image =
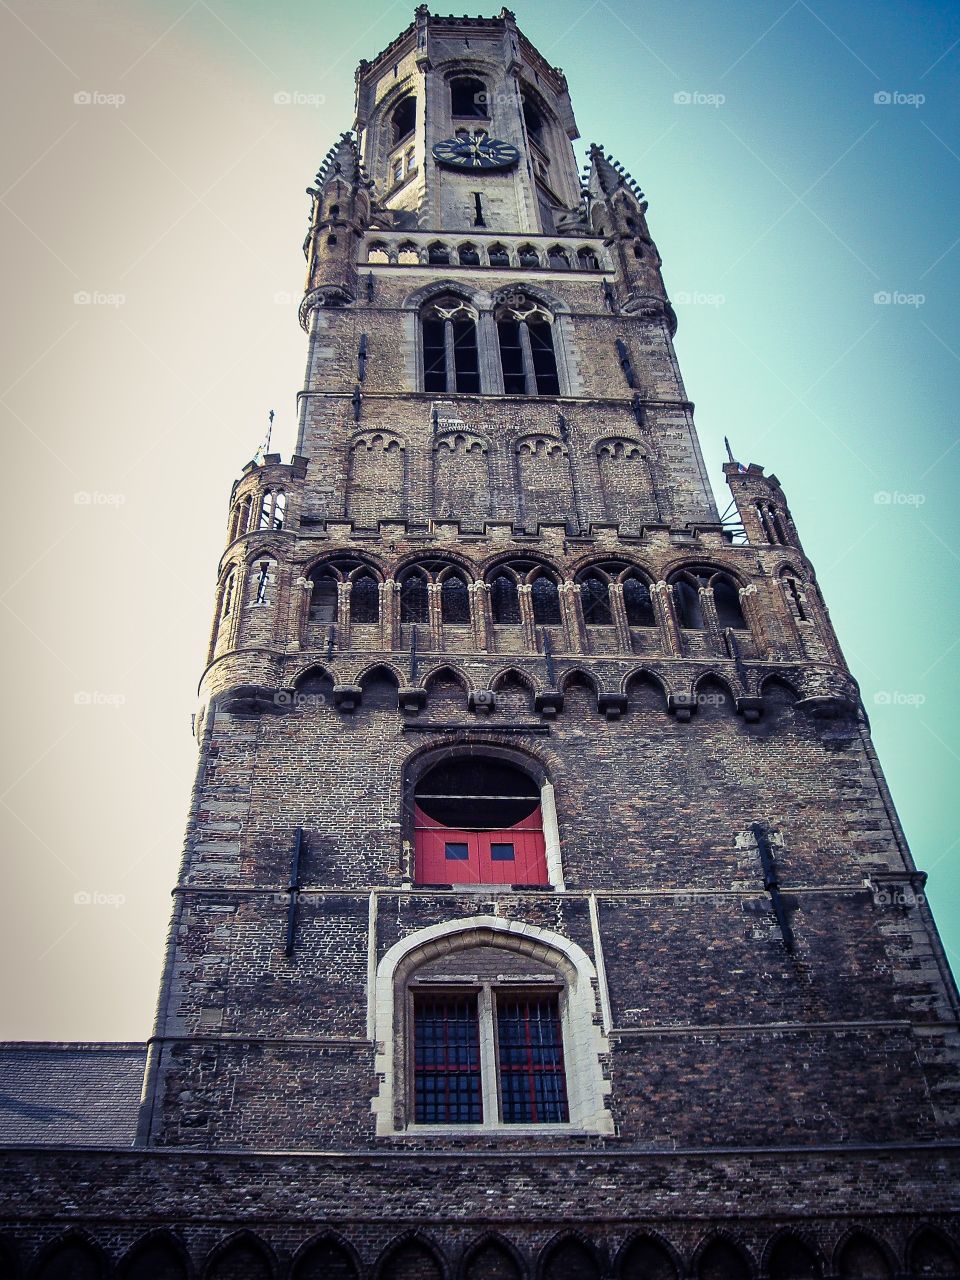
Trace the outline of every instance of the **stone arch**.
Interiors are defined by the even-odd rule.
[[[909,1240],[906,1251],[906,1271],[912,1280],[940,1279],[948,1277],[952,1280],[960,1276],[960,1258],[953,1242],[946,1233],[933,1226],[925,1225],[917,1229]]]
[[[78,1229],[72,1229],[46,1245],[40,1252],[31,1272],[31,1280],[102,1280],[108,1273],[108,1259],[101,1247],[84,1232]]]
[[[437,297],[448,295],[453,295],[472,305],[479,311],[489,306],[490,297],[486,291],[464,281],[458,280],[449,282],[441,281],[434,281],[408,293],[402,300],[400,306],[403,311],[419,312],[425,304]]]
[[[203,1280],[273,1280],[276,1268],[272,1252],[259,1236],[247,1229],[233,1234],[212,1248],[208,1255],[203,1272]]]
[[[597,975],[592,960],[578,944],[554,931],[498,916],[480,915],[445,921],[414,931],[390,947],[377,966],[372,1038],[381,1044],[374,1068],[382,1083],[373,1105],[379,1134],[395,1133],[394,1110],[397,1094],[405,1078],[404,1063],[395,1050],[399,1037],[398,998],[411,974],[429,958],[478,946],[495,946],[523,954],[533,954],[555,967],[566,983],[566,1028],[563,1042],[570,1056],[567,1079],[571,1123],[580,1128],[602,1133],[613,1132],[612,1117],[603,1102],[611,1087],[602,1077],[600,1064],[608,1051],[608,1039],[600,1028],[596,989]]]
[[[887,1280],[897,1272],[897,1261],[886,1243],[872,1233],[861,1228],[846,1232],[836,1246],[833,1259],[833,1274],[841,1280]]]
[[[584,685],[588,687],[596,697],[600,694],[600,684],[592,672],[587,669],[577,667],[563,673],[558,680],[558,686],[561,692],[566,693],[571,686]]]
[[[429,691],[433,685],[445,680],[457,684],[465,695],[471,690],[471,683],[466,674],[454,665],[446,662],[441,666],[432,669],[423,676],[419,686]]]
[[[131,1246],[117,1267],[118,1280],[189,1280],[193,1273],[189,1256],[182,1240],[170,1231],[163,1229],[157,1229],[146,1234]]]
[[[755,1275],[756,1270],[750,1257],[738,1243],[725,1233],[720,1232],[707,1237],[697,1248],[691,1267],[691,1274],[698,1280],[748,1280]]]
[[[537,1280],[600,1280],[607,1273],[602,1258],[594,1243],[579,1232],[568,1232],[556,1236],[544,1246],[537,1261]]]
[[[406,441],[398,433],[385,429],[373,429],[354,434],[348,445],[347,515],[359,527],[373,528],[383,519],[403,519],[406,513]]]
[[[773,675],[766,676],[761,682],[759,689],[760,696],[791,704],[800,699],[802,694],[794,680],[790,677],[778,673]]]
[[[621,681],[620,690],[630,698],[633,691],[638,685],[644,685],[656,691],[662,700],[662,708],[666,710],[668,695],[668,689],[664,680],[659,674],[647,667],[640,667],[634,669],[626,674]]]
[[[390,1243],[376,1263],[373,1272],[374,1280],[446,1280],[447,1270],[442,1254],[429,1238],[418,1232],[410,1232]]]
[[[335,1232],[329,1231],[307,1241],[297,1252],[291,1265],[290,1280],[354,1280],[361,1274],[360,1262],[355,1250]]]
[[[824,1267],[818,1250],[814,1243],[795,1231],[783,1231],[773,1236],[764,1250],[762,1273],[771,1280],[819,1280],[823,1275]]]
[[[512,1243],[495,1231],[485,1235],[471,1245],[464,1253],[460,1266],[458,1280],[525,1280],[527,1269],[524,1259]]]
[[[402,676],[391,663],[378,662],[369,666],[357,677],[356,682],[363,690],[362,698],[360,706],[360,710],[389,710],[394,712],[398,710],[397,693],[404,681]]]
[[[618,1252],[614,1266],[614,1274],[618,1280],[674,1280],[683,1274],[682,1264],[675,1252],[659,1235],[643,1232],[629,1237]]]
[[[525,672],[514,666],[510,666],[502,669],[491,679],[490,688],[496,690],[501,687],[508,681],[513,680],[522,685],[529,693],[534,694],[538,691],[535,681]]]
[[[365,552],[358,552],[351,548],[324,552],[305,565],[301,572],[305,580],[317,571],[326,568],[332,569],[338,578],[347,579],[360,568],[368,568],[381,582],[387,574],[379,559]],[[356,567],[344,572],[341,562],[356,561]]]
[[[714,692],[722,693],[727,711],[734,711],[735,707],[737,694],[730,681],[724,674],[711,670],[699,676],[694,680],[691,691],[699,705],[713,706],[713,702],[704,703],[704,699]]]

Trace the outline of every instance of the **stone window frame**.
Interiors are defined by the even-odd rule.
[[[602,1062],[609,1053],[609,1041],[600,1024],[597,970],[582,947],[552,930],[489,914],[446,921],[415,931],[393,945],[380,960],[369,996],[372,1004],[372,1035],[376,1045],[375,1071],[381,1084],[371,1103],[378,1137],[481,1134],[550,1138],[558,1134],[614,1134],[614,1119],[604,1103],[612,1088],[603,1076]],[[533,958],[556,969],[559,990],[569,1117],[567,1122],[530,1125],[504,1123],[486,1108],[482,1124],[416,1124],[412,1119],[412,1069],[408,1014],[412,979],[421,964],[477,946],[492,946]],[[504,990],[525,990],[519,982],[504,983]],[[550,983],[530,983],[532,990],[549,988]]]

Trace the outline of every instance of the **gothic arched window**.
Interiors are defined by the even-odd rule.
[[[480,392],[479,357],[477,339],[476,313],[462,298],[451,295],[433,299],[421,311],[421,323],[423,370],[423,387],[425,391],[437,393]]]
[[[507,395],[534,395],[555,396],[560,394],[559,380],[553,333],[553,317],[538,303],[522,296],[516,300],[502,305],[496,312],[496,318],[504,391]]]
[[[628,626],[651,627],[656,626],[656,618],[649,587],[637,574],[632,574],[623,580],[623,598]]]
[[[267,490],[263,495],[260,515],[259,528],[263,530],[279,530],[283,528],[285,515],[286,499],[285,493],[281,490]]]
[[[452,79],[450,83],[452,116],[484,119],[488,118],[488,92],[484,82],[474,77],[463,76]]]
[[[502,625],[515,625],[521,621],[518,588],[516,578],[503,569],[493,577],[490,584],[491,610],[494,623]]]
[[[741,609],[739,587],[727,574],[706,568],[685,570],[673,579],[675,605],[681,627],[692,629],[703,629],[706,624],[701,603],[701,592],[707,589],[711,592],[718,625],[722,628],[747,629],[747,624]]]
[[[584,621],[587,626],[609,625],[613,622],[609,592],[609,579],[599,570],[593,569],[583,575],[580,580],[580,592]]]
[[[451,572],[441,582],[441,618],[444,623],[455,624],[464,624],[470,622],[470,605],[469,590],[465,581],[457,572]]]
[[[428,260],[431,265],[450,265],[450,253],[448,247],[440,242],[435,242],[428,246]]]
[[[375,624],[379,622],[379,585],[370,570],[362,569],[351,579],[350,600],[350,614],[352,622],[358,624]]]
[[[396,146],[415,131],[417,117],[416,98],[410,94],[403,97],[394,109],[390,118],[391,122],[392,136],[391,145]]]
[[[556,625],[561,623],[561,612],[558,586],[552,578],[540,573],[534,580],[531,587],[531,598],[534,622],[539,625]]]
[[[338,606],[338,575],[330,568],[324,568],[311,575],[312,587],[309,614],[309,622],[327,625],[336,623]]]
[[[535,269],[541,267],[541,261],[538,251],[531,245],[527,244],[522,246],[518,249],[518,262],[521,267],[527,269]]]
[[[429,600],[427,576],[422,570],[415,568],[407,572],[401,583],[400,596],[400,621],[405,624],[429,623]]]
[[[586,246],[578,251],[578,264],[582,270],[599,270],[601,265],[597,254],[595,250]]]
[[[510,267],[510,257],[509,252],[505,246],[501,244],[494,244],[488,250],[488,261],[491,267]]]
[[[564,249],[558,245],[554,245],[548,249],[548,262],[550,267],[555,270],[570,270],[570,260],[568,255]]]
[[[527,133],[530,140],[543,149],[546,122],[543,114],[534,103],[529,92],[525,90],[523,94],[523,115]]]
[[[221,617],[225,618],[229,617],[233,609],[234,597],[236,586],[236,571],[231,569],[225,581],[223,589],[221,613]]]
[[[458,259],[461,266],[480,266],[480,256],[476,245],[468,242],[460,245],[458,248]]]

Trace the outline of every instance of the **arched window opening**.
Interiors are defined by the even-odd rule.
[[[682,628],[693,629],[704,629],[704,620],[698,586],[693,583],[686,578],[682,578],[674,584],[674,598],[679,621]]]
[[[463,76],[452,79],[450,83],[451,99],[451,114],[455,117],[460,117],[484,119],[488,118],[488,97],[487,88],[483,81],[476,78]]]
[[[351,579],[350,602],[351,622],[360,625],[375,624],[379,622],[379,584],[371,572],[364,570]]]
[[[476,393],[480,391],[479,359],[475,313],[460,297],[445,296],[428,302],[421,315],[424,391],[439,393]]]
[[[338,608],[338,579],[332,569],[321,569],[312,575],[312,587],[309,611],[309,622],[327,625],[336,623]]]
[[[619,1280],[674,1280],[677,1275],[677,1267],[665,1247],[656,1240],[648,1237],[642,1237],[633,1241],[624,1255],[617,1271]]]
[[[415,871],[417,884],[549,884],[539,789],[534,779],[515,765],[493,757],[471,756],[447,759],[430,769],[418,782],[414,791]]]
[[[476,245],[470,243],[466,243],[459,246],[458,251],[458,258],[461,266],[480,266],[480,256]]]
[[[494,577],[490,584],[491,611],[494,624],[501,625],[518,625],[521,620],[518,587],[515,579],[504,571]]]
[[[579,250],[578,255],[578,262],[581,270],[599,270],[601,265],[596,250],[586,247]]]
[[[187,1280],[188,1273],[182,1252],[172,1241],[161,1236],[144,1238],[130,1250],[117,1269],[120,1280]]]
[[[246,1280],[272,1280],[272,1269],[262,1248],[251,1240],[239,1240],[229,1244],[216,1254],[208,1264],[204,1280],[235,1280],[238,1276]]]
[[[469,590],[463,578],[456,574],[451,574],[441,583],[441,615],[443,623],[450,624],[466,624],[470,622],[470,605]]]
[[[402,624],[419,624],[429,622],[429,598],[427,577],[419,570],[410,570],[401,583],[400,598],[400,619]]]
[[[505,246],[501,244],[497,244],[490,247],[488,251],[488,260],[491,267],[510,267],[510,257],[509,252]]]
[[[264,530],[279,530],[283,528],[285,516],[286,497],[283,491],[266,490],[263,495],[260,514],[259,529]]]
[[[411,94],[403,97],[393,111],[391,116],[392,136],[392,145],[396,146],[415,131],[417,118],[416,97]]]
[[[890,1265],[882,1249],[876,1241],[864,1233],[854,1233],[841,1248],[836,1264],[836,1274],[844,1280],[886,1280],[891,1274]]]
[[[236,587],[236,571],[231,569],[224,583],[222,600],[221,617],[225,619],[230,616],[233,609],[235,589]]]
[[[418,265],[420,260],[419,252],[414,244],[410,242],[403,242],[398,247],[398,265]]]
[[[520,247],[518,251],[518,262],[521,267],[527,269],[535,269],[541,267],[541,262],[539,254],[535,248],[531,245],[527,244]]]
[[[767,1269],[770,1280],[818,1280],[822,1275],[822,1268],[813,1250],[799,1237],[792,1235],[786,1235],[777,1240],[770,1253]]]
[[[370,245],[368,253],[368,262],[372,264],[389,264],[389,255],[387,245],[382,242],[376,242]]]
[[[428,248],[428,260],[431,265],[450,265],[450,254],[447,246],[439,242],[434,242]]]
[[[809,621],[800,585],[797,579],[791,576],[784,576],[783,581],[791,611],[797,621]]]
[[[548,249],[548,262],[550,267],[555,270],[570,270],[570,260],[565,250],[560,245],[555,245]]]
[[[333,1239],[317,1241],[296,1259],[291,1274],[291,1280],[356,1280],[357,1274],[356,1266],[345,1248]]]
[[[600,1280],[601,1273],[596,1258],[587,1246],[578,1240],[568,1239],[556,1243],[549,1251],[541,1270],[542,1280]]]
[[[907,1271],[912,1280],[953,1280],[960,1275],[960,1261],[947,1239],[938,1232],[928,1228],[923,1228],[912,1239],[907,1251]]]
[[[559,625],[562,620],[558,586],[553,579],[545,575],[540,575],[533,581],[531,589],[531,597],[534,620],[537,625]]]
[[[642,247],[639,243],[635,243],[633,247],[633,252],[635,259],[642,260],[644,256],[644,252]]]
[[[489,1241],[482,1244],[471,1253],[464,1269],[464,1280],[522,1280],[522,1273],[520,1267],[505,1247],[493,1241]]]
[[[607,579],[595,571],[584,575],[580,582],[580,591],[584,621],[587,626],[611,625],[613,621],[609,593],[609,585]]]
[[[728,627],[738,629],[745,629],[747,625],[744,618],[740,602],[739,588],[728,578],[722,575],[717,575],[712,582],[714,601],[719,625],[723,628]]]
[[[523,299],[503,305],[496,312],[497,329],[505,394],[555,396],[560,394],[558,370],[554,346],[552,317],[537,303],[529,299]]]
[[[270,561],[262,561],[257,565],[256,572],[254,598],[254,603],[259,606],[267,604],[267,591],[270,578]]]
[[[647,584],[635,576],[629,576],[623,583],[623,597],[628,626],[633,627],[656,627],[656,617],[651,595]]]
[[[749,1280],[749,1270],[742,1254],[730,1242],[720,1239],[710,1242],[700,1255],[697,1266],[697,1280]]]
[[[523,97],[523,115],[527,134],[531,141],[543,150],[545,139],[545,130],[546,126],[544,116],[533,101],[528,93],[524,92]]]

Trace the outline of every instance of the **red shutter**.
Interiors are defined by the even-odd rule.
[[[445,827],[415,806],[415,838],[416,882],[423,884],[548,884],[545,848],[540,807],[509,829],[479,831]],[[513,858],[505,856],[512,848]]]

